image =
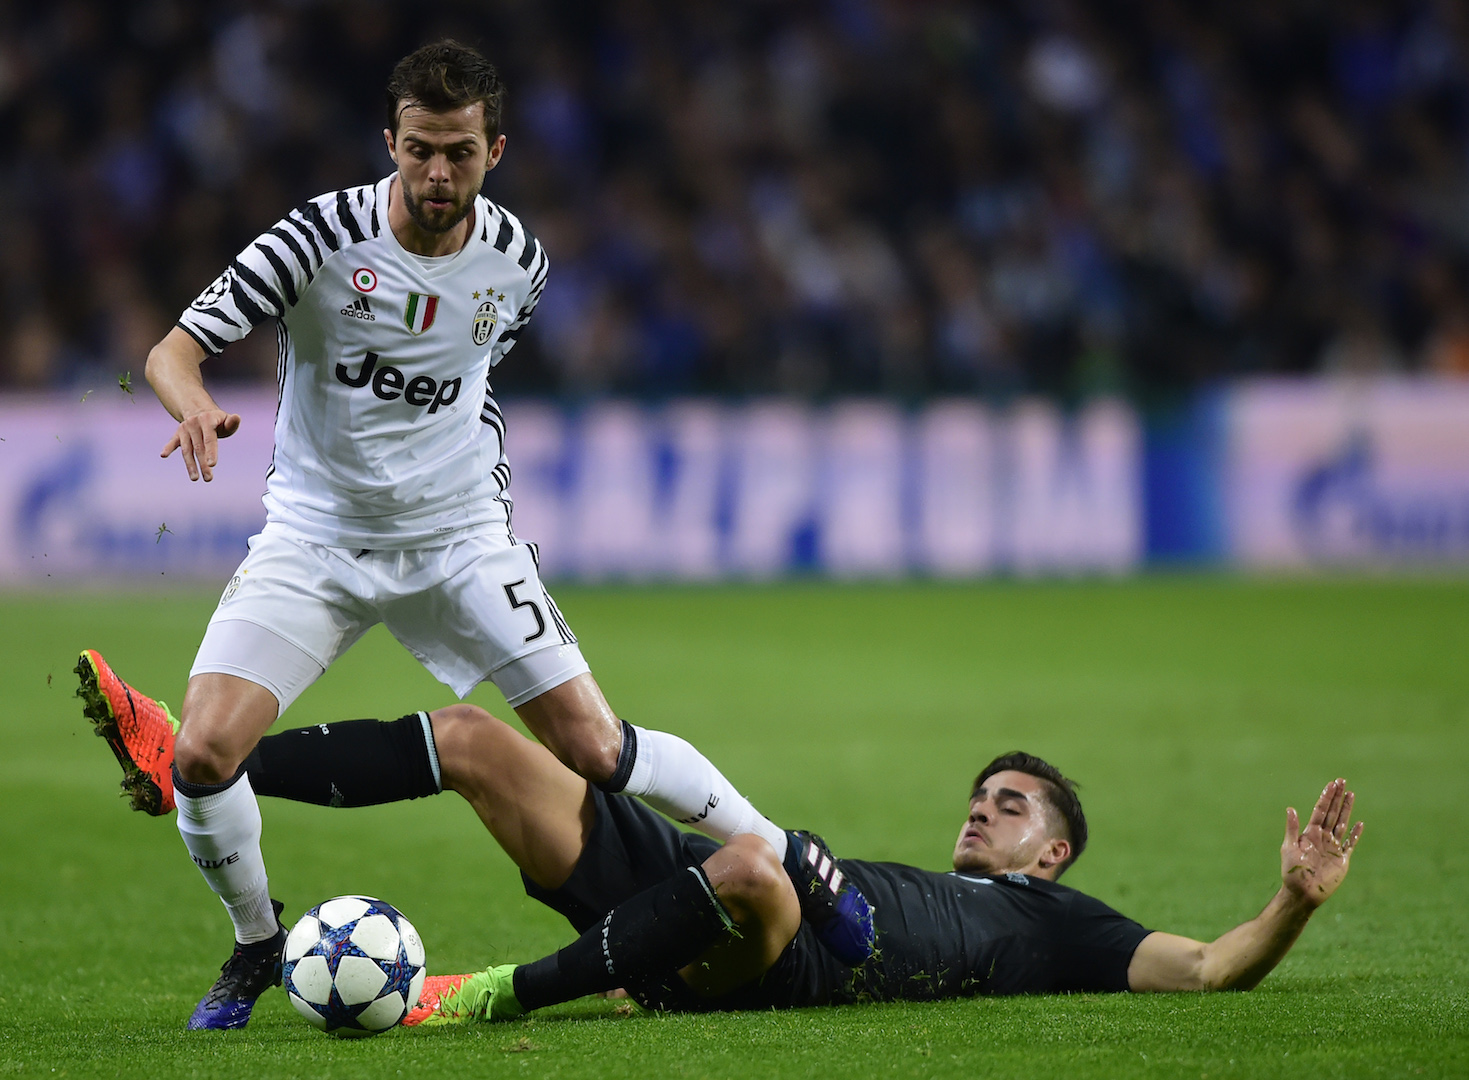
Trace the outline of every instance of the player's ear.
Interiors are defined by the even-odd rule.
[[[490,144],[488,149],[486,171],[487,172],[495,168],[502,156],[506,142],[506,135],[500,134],[493,143]]]
[[[396,165],[397,161],[395,143],[395,138],[393,130],[389,128],[384,128],[383,133],[386,145],[390,157]]]
[[[1048,842],[1040,857],[1039,862],[1042,869],[1048,870],[1063,864],[1071,857],[1071,846],[1069,841],[1063,838],[1053,837]]]

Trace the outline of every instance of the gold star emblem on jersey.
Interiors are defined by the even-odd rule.
[[[477,290],[472,293],[472,299],[477,300],[482,296],[480,291]]]

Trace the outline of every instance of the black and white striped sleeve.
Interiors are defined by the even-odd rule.
[[[498,223],[490,223],[490,228],[495,231],[495,247],[516,261],[527,276],[529,288],[525,298],[521,303],[514,320],[499,333],[492,351],[491,365],[498,364],[519,339],[537,304],[545,287],[549,266],[549,259],[544,247],[537,239],[514,215],[497,207]]]
[[[284,316],[305,295],[327,258],[343,247],[377,234],[379,225],[372,188],[357,188],[320,196],[293,210],[239,253],[219,277],[197,297],[177,322],[210,354],[217,354],[227,345],[242,338],[267,318]]]

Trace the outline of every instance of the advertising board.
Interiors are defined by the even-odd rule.
[[[1229,390],[1225,406],[1222,485],[1228,555],[1246,566],[1287,567],[1346,565],[1427,566],[1469,562],[1469,381],[1443,379],[1251,380]]]
[[[1069,417],[1043,401],[1024,402],[1000,412],[968,400],[939,401],[912,412],[887,402],[851,400],[820,407],[780,399],[740,405],[691,399],[657,407],[609,400],[579,409],[529,400],[507,403],[515,535],[539,542],[547,576],[580,579],[760,579],[795,573],[855,578],[1126,571],[1141,560],[1140,432],[1132,410],[1115,402],[1098,402]],[[0,398],[0,579],[11,583],[104,578],[226,580],[265,517],[260,500],[272,448],[273,395],[230,393],[228,403],[244,417],[239,433],[224,443],[213,483],[189,483],[177,456],[164,462],[157,454],[174,426],[151,397],[78,400],[70,396]]]

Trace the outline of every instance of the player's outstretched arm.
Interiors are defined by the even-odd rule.
[[[1339,778],[1326,786],[1303,831],[1294,808],[1288,808],[1285,839],[1282,848],[1282,887],[1260,915],[1209,943],[1163,933],[1151,933],[1138,947],[1129,966],[1129,986],[1135,991],[1252,989],[1280,962],[1299,936],[1314,911],[1331,896],[1348,872],[1351,855],[1364,827],[1361,822],[1350,826],[1354,795]]]
[[[218,439],[232,435],[240,426],[241,416],[222,410],[204,387],[200,366],[207,354],[192,336],[179,327],[175,327],[150,351],[146,366],[146,377],[163,405],[179,423],[178,429],[159,455],[167,459],[175,450],[181,450],[185,467],[191,480],[212,481],[212,469],[218,462]]]

